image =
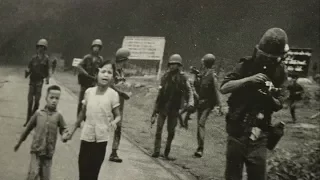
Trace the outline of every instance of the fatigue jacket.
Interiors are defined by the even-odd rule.
[[[34,55],[29,63],[28,67],[30,71],[30,83],[35,83],[42,82],[45,77],[46,79],[49,75],[50,68],[49,61],[49,56],[45,54],[43,57],[41,57],[38,55]]]
[[[95,56],[91,54],[87,54],[89,55],[85,55],[82,61],[80,62],[79,66],[83,68],[90,76],[96,76],[98,72],[99,65],[103,62],[103,57],[101,56]],[[90,87],[95,85],[95,80],[91,79],[93,78],[88,77],[84,74],[80,73],[78,76],[78,81],[81,86]]]
[[[182,101],[180,101],[184,98],[187,99],[188,105],[190,106],[194,106],[194,101],[193,92],[189,82],[184,74],[179,71],[177,72],[169,72],[165,73],[161,79],[161,83],[159,92],[156,101],[156,111],[161,112],[166,114],[169,113],[178,113],[179,110],[182,106]]]
[[[44,156],[51,158],[55,152],[55,148],[57,139],[58,128],[59,130],[61,135],[63,134],[66,129],[66,124],[63,117],[60,113],[56,111],[52,112],[45,108],[41,110],[39,110],[31,117],[30,121],[27,126],[26,129],[21,136],[22,141],[24,141],[33,129],[35,129],[35,131],[33,139],[31,146],[31,153],[36,153],[37,155]]]
[[[271,122],[271,116],[273,112],[280,110],[282,106],[278,107],[274,105],[270,97],[262,96],[258,91],[259,88],[254,85],[248,85],[239,88],[232,93],[227,102],[229,106],[229,111],[226,116],[226,120],[227,132],[229,135],[238,137],[244,135],[250,135],[252,127],[259,127],[262,131],[267,132]],[[252,57],[247,57],[242,59],[232,72],[228,73],[222,82],[221,86],[230,81],[235,80],[242,79],[253,75],[259,73],[257,69],[254,65]],[[284,92],[284,83],[287,78],[287,73],[285,70],[284,64],[280,63],[273,70],[269,75],[270,80],[273,82],[274,86],[278,88],[282,88],[281,91],[274,96],[273,97],[283,102],[285,93]],[[264,120],[258,121],[256,116],[258,112],[263,112],[264,116]]]

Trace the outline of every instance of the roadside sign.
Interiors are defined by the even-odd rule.
[[[74,58],[72,64],[73,67],[77,67],[82,60],[83,59],[78,58]]]
[[[160,61],[159,66],[157,78],[159,79],[160,77],[162,63],[163,59],[163,55],[165,46],[165,37],[160,37],[140,36],[125,36],[123,42],[122,47],[130,50],[130,54],[129,59],[134,60],[149,60]]]
[[[289,76],[296,75],[300,77],[306,77],[308,74],[309,67],[310,61],[312,54],[312,49],[302,48],[295,48],[289,50],[285,59],[284,62],[288,71]]]
[[[129,58],[129,59],[146,60],[162,60],[164,51],[165,43],[165,38],[163,37],[158,37],[138,36],[125,36],[123,42],[122,47],[129,49],[131,54]]]

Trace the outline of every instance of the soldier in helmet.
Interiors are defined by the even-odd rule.
[[[297,119],[296,118],[295,110],[296,110],[297,103],[301,100],[302,100],[302,96],[304,91],[303,87],[297,82],[298,76],[296,75],[292,75],[292,79],[290,84],[289,84],[287,88],[289,92],[289,99],[288,97],[289,103],[290,112],[292,119],[293,123],[295,123]]]
[[[29,63],[28,68],[25,72],[25,77],[26,79],[29,75],[30,77],[29,85],[28,100],[28,105],[27,118],[25,123],[24,126],[26,126],[34,112],[39,108],[39,102],[41,98],[42,87],[43,85],[43,80],[46,79],[46,84],[49,84],[50,70],[49,56],[45,53],[48,47],[48,41],[45,39],[41,39],[37,42],[36,46],[37,54],[33,56],[30,62]]]
[[[129,60],[130,53],[129,49],[121,48],[117,50],[116,55],[116,67],[113,69],[116,69],[115,84],[115,85],[111,87],[117,92],[118,92],[119,96],[121,119],[117,124],[117,127],[114,133],[114,136],[112,148],[112,153],[110,154],[109,161],[120,163],[122,162],[122,159],[118,157],[117,151],[119,147],[120,143],[121,135],[121,131],[123,116],[124,104],[124,100],[128,100],[129,99],[129,95],[123,91],[122,87],[124,86],[123,82],[125,81],[124,75],[124,71],[123,69],[128,60]]]
[[[226,158],[226,167],[225,176],[226,180],[242,180],[243,166],[245,164],[249,180],[266,180],[266,165],[267,151],[268,133],[270,129],[272,112],[280,110],[284,99],[284,91],[274,91],[278,88],[282,88],[287,78],[285,67],[281,60],[286,53],[285,49],[288,39],[285,31],[279,28],[272,28],[267,30],[254,50],[253,56],[242,58],[239,63],[232,72],[226,75],[220,89],[223,94],[231,93],[228,102],[229,110],[226,116],[226,129],[228,134]]]
[[[183,108],[180,110],[179,115],[180,126],[186,129],[188,129],[189,125],[188,121],[191,120],[191,114],[195,113],[196,112],[196,108],[195,108],[192,110],[189,109],[187,102],[185,102]],[[193,92],[194,102],[194,106],[197,107],[199,97],[198,94],[198,87],[199,75],[194,71],[198,71],[192,65],[190,68],[191,72],[193,75],[194,76],[188,79],[192,90]],[[183,114],[186,114],[183,120]]]
[[[201,60],[203,68],[202,69],[200,82],[199,93],[199,104],[197,108],[198,115],[197,118],[198,121],[197,126],[198,126],[197,131],[198,148],[194,154],[195,157],[202,157],[204,149],[205,127],[206,122],[209,115],[215,106],[218,106],[220,114],[221,112],[221,105],[219,89],[218,85],[217,76],[214,71],[213,66],[215,62],[215,56],[212,54],[206,54]]]
[[[152,117],[158,116],[157,121],[156,138],[155,136],[154,152],[151,156],[156,158],[160,156],[161,140],[163,127],[166,119],[168,119],[167,125],[168,135],[165,149],[164,154],[165,159],[170,160],[174,160],[174,158],[168,157],[171,149],[171,144],[173,140],[175,133],[175,128],[177,124],[179,114],[179,110],[181,107],[181,102],[182,98],[186,98],[188,102],[188,105],[192,110],[194,105],[193,98],[193,93],[190,85],[185,75],[181,71],[182,63],[182,59],[179,54],[175,54],[169,57],[168,68],[170,69],[165,73],[161,79],[160,89],[156,100],[155,107],[153,112]],[[153,120],[156,118],[150,118]],[[151,122],[152,124],[155,122]]]
[[[79,63],[78,67],[79,73],[78,78],[78,82],[80,85],[80,90],[78,106],[77,111],[77,116],[81,110],[82,105],[81,101],[83,100],[85,91],[90,87],[94,86],[96,82],[96,74],[98,73],[98,69],[99,65],[103,62],[103,58],[104,57],[100,56],[100,52],[103,46],[102,42],[100,39],[96,39],[92,42],[91,49],[91,53],[84,56],[83,60]]]

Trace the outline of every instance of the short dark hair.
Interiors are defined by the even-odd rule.
[[[114,62],[110,60],[104,60],[99,66],[99,68],[101,68],[106,65],[110,64],[112,66],[113,72],[113,77],[117,76],[116,75],[116,66]]]
[[[48,87],[47,92],[47,96],[51,90],[56,90],[61,91],[61,88],[57,85],[50,85],[52,86]]]

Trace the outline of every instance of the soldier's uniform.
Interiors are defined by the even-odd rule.
[[[302,94],[304,91],[303,87],[299,84],[297,83],[297,79],[294,79],[292,83],[288,85],[287,89],[289,90],[289,105],[290,111],[292,118],[293,122],[296,122],[296,117],[295,113],[296,105],[298,101],[302,100]]]
[[[179,116],[180,126],[186,128],[187,130],[189,125],[188,122],[191,118],[190,119],[191,114],[193,114],[194,113],[196,109],[192,110],[188,109],[188,102],[187,102],[184,100],[185,98],[182,99],[183,106],[179,113]],[[194,101],[194,106],[197,107],[198,103],[198,98],[199,100],[198,94],[196,90],[195,84],[196,86],[196,80],[189,78],[189,83],[193,93]],[[182,116],[185,112],[186,114],[184,119],[184,121]]]
[[[173,140],[175,133],[175,128],[177,124],[179,114],[179,110],[181,107],[181,98],[188,98],[188,106],[194,106],[193,97],[193,93],[190,85],[188,81],[186,76],[179,70],[172,72],[170,71],[165,73],[161,79],[160,88],[156,101],[155,112],[158,113],[157,126],[155,138],[154,149],[153,157],[159,157],[160,153],[162,134],[163,127],[166,119],[168,119],[167,126],[168,135],[164,154],[165,158],[170,159],[169,155],[171,148],[171,144]],[[182,65],[181,62],[182,60],[180,56],[176,54],[171,56],[169,60],[169,64],[178,64]]]
[[[215,56],[212,54],[206,54],[202,59],[203,70],[200,73],[200,79],[198,87],[199,99],[199,103],[197,107],[197,133],[198,147],[194,155],[197,157],[202,157],[204,148],[205,129],[205,125],[209,115],[213,109],[217,105],[221,106],[219,90],[218,91],[217,77],[213,68],[212,68],[214,64],[215,60]]]
[[[249,180],[266,180],[266,172],[267,144],[268,132],[271,125],[271,119],[272,113],[281,109],[283,105],[276,105],[270,96],[262,95],[258,90],[265,85],[248,84],[233,91],[228,100],[229,110],[226,116],[226,129],[228,134],[226,158],[226,169],[225,176],[226,180],[242,180],[243,167],[245,163]],[[282,30],[277,28],[268,30],[261,40],[256,49],[260,54],[258,57],[256,52],[253,57],[247,57],[243,58],[233,71],[226,76],[221,86],[223,86],[230,81],[242,79],[256,74],[261,72],[263,59],[267,57],[269,62],[278,56],[280,57],[284,46],[287,42],[287,38],[285,32]],[[268,77],[275,87],[282,87],[287,77],[284,65],[280,62],[267,69],[269,71],[265,72]],[[273,95],[273,98],[277,99],[282,103],[284,99],[284,93],[283,90]],[[275,39],[279,39],[274,44],[271,42]],[[270,45],[275,50],[270,52]],[[280,55],[272,53],[278,51]],[[256,58],[259,58],[259,62]]]
[[[32,58],[28,65],[28,69],[29,69],[26,73],[26,78],[30,75],[29,85],[28,98],[28,106],[26,123],[23,125],[26,126],[34,112],[39,108],[39,104],[41,97],[42,89],[43,85],[43,81],[45,78],[49,78],[50,65],[49,64],[49,56],[46,54],[41,55],[37,54],[32,57]],[[47,49],[48,43],[45,39],[40,39],[37,44],[37,46],[43,46]]]
[[[124,84],[122,83],[124,80],[124,73],[123,69],[117,69],[117,67],[115,67],[116,71],[115,82],[113,86],[112,84],[112,88],[117,92],[118,92],[119,96],[121,119],[117,124],[117,127],[114,133],[114,137],[112,147],[112,152],[110,155],[109,160],[115,162],[121,163],[122,159],[118,157],[117,151],[119,148],[121,137],[121,133],[123,118],[124,105],[124,101],[129,99],[129,97],[124,91]],[[120,48],[116,53],[116,63],[127,61],[129,56],[130,56],[130,52],[128,49]]]
[[[214,107],[214,106],[221,105],[219,96],[216,92],[216,88],[220,88],[215,86],[217,82],[217,78],[215,73],[213,69],[209,69],[206,71],[202,72],[202,74],[199,93],[199,104],[197,110],[197,127],[197,135],[198,145],[197,152],[194,154],[201,157],[204,149],[205,127],[206,122],[210,114]]]
[[[103,57],[101,56],[97,56],[92,54],[88,54],[84,56],[82,61],[80,62],[78,66],[84,69],[91,77],[90,77],[82,73],[79,73],[78,78],[78,82],[80,85],[80,90],[78,103],[77,114],[78,115],[81,110],[82,106],[81,100],[82,101],[83,100],[85,91],[90,87],[91,87],[95,86],[96,82],[96,80],[92,78],[92,77],[96,77],[96,76],[98,72],[99,65],[103,62]],[[101,40],[94,40],[92,44],[92,48],[94,46],[98,46],[102,47],[102,43]]]

